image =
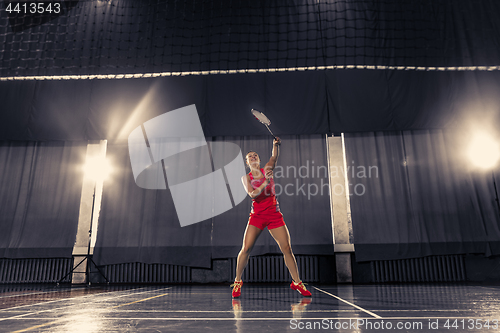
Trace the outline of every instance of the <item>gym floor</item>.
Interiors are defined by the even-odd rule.
[[[232,300],[230,285],[163,285],[143,286],[99,285],[89,286],[21,285],[0,285],[0,332],[236,332],[388,332],[491,332],[500,331],[500,285],[402,285],[307,285],[313,296],[306,299],[285,284],[244,284],[241,298]]]

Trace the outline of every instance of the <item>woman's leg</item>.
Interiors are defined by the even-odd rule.
[[[290,241],[290,236],[286,225],[273,229],[269,230],[272,236],[276,241],[278,245],[284,256],[284,260],[287,267],[291,275],[293,280],[297,283],[301,281],[299,277],[298,269],[297,265],[296,260],[292,251]]]
[[[237,258],[237,262],[236,275],[235,281],[240,281],[244,270],[248,262],[250,252],[254,245],[257,238],[260,234],[262,230],[252,225],[247,225],[244,235],[242,248],[239,253]]]

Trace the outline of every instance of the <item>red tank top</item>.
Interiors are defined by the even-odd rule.
[[[274,179],[271,178],[269,183],[264,189],[256,198],[252,199],[252,213],[254,214],[258,213],[273,212],[279,211],[279,205],[276,198],[275,193],[275,186]],[[266,178],[254,179],[251,171],[249,174],[252,188],[255,189],[262,185]],[[264,169],[261,169],[262,174],[264,175]]]

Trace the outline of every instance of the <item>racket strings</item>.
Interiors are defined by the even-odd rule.
[[[251,111],[255,118],[261,122],[262,123],[266,125],[270,125],[271,123],[271,121],[261,112],[254,109],[251,110]]]

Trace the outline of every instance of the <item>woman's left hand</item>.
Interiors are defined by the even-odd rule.
[[[281,143],[281,139],[278,137],[276,137],[273,142],[273,145],[280,145]]]

